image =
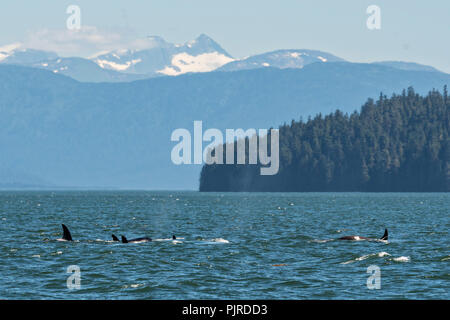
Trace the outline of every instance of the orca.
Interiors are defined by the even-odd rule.
[[[66,241],[73,241],[71,234],[69,230],[66,225],[62,224],[63,231],[63,235],[62,239]]]
[[[127,239],[126,237],[122,235],[121,237],[122,241],[122,243],[128,243],[143,242],[147,242],[152,241],[152,239],[148,237],[143,237],[131,239]]]
[[[152,241],[152,239],[148,237],[144,237],[131,239],[128,240],[125,236],[122,236],[122,243],[144,242]],[[68,241],[73,241],[71,234],[69,230],[65,224],[62,224],[63,234],[61,240]],[[113,233],[112,236],[113,241],[115,241],[120,242],[120,241]],[[173,240],[174,239],[177,237],[173,236]]]
[[[172,237],[172,240],[176,240],[176,236],[174,234]]]
[[[366,237],[351,235],[353,236],[346,236],[338,238],[337,240],[348,240],[353,241],[364,240],[371,241],[388,240],[388,231],[389,230],[385,229],[384,235],[379,239],[370,238]]]

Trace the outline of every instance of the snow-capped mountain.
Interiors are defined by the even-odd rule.
[[[307,65],[312,63],[319,62],[325,63],[326,62],[346,61],[329,53],[320,51],[303,49],[297,50],[292,50],[279,50],[252,56],[231,62],[218,69],[221,71],[231,71],[251,69],[266,67],[274,67],[283,69],[286,68],[302,68]]]
[[[177,75],[189,72],[205,72],[212,71],[225,64],[235,60],[222,48],[208,36],[202,34],[196,39],[181,45],[174,44],[167,42],[160,37],[154,36],[146,38],[151,48],[143,50],[118,50],[97,56],[91,59],[100,66],[105,69],[135,74],[158,75]]]

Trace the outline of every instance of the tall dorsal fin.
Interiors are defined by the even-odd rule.
[[[112,236],[113,241],[119,241],[119,240],[113,233]]]
[[[384,234],[380,239],[381,240],[388,240],[388,231],[386,228]]]
[[[63,236],[62,238],[63,240],[72,241],[72,237],[70,232],[68,228],[63,224],[62,223],[63,232]]]
[[[176,240],[176,236],[174,234],[172,237],[172,240]]]
[[[122,235],[121,237],[122,239],[122,243],[128,243],[128,241],[126,237]]]

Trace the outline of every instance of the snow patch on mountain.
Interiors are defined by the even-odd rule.
[[[5,59],[11,55],[14,51],[21,47],[21,43],[15,43],[6,45],[0,47],[0,61],[4,60]]]
[[[173,56],[171,62],[171,66],[166,66],[164,69],[156,71],[159,73],[172,76],[179,75],[184,73],[193,72],[207,72],[212,71],[230,62],[234,61],[234,59],[223,54],[216,52],[206,53],[195,56],[191,55],[187,53],[180,53]]]
[[[118,63],[111,61],[99,59],[95,59],[94,62],[98,64],[101,68],[110,69],[117,71],[123,71],[127,70],[131,66],[136,64],[143,61],[141,60],[143,59],[134,59],[130,61],[128,61],[123,64]],[[113,53],[112,55],[117,59],[121,59],[120,58],[117,54]]]

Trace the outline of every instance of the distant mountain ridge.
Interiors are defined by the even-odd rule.
[[[393,61],[384,61],[380,62],[375,62],[372,64],[376,64],[383,65],[391,67],[402,70],[417,71],[419,71],[440,72],[440,71],[433,67],[411,62]]]
[[[306,65],[319,62],[323,63],[328,62],[343,62],[345,60],[328,53],[316,50],[298,49],[296,50],[292,49],[290,50],[279,50],[257,55],[251,56],[247,58],[231,62],[219,68],[218,71],[230,71],[245,70],[266,67],[273,67],[282,69],[285,68],[302,68]]]
[[[68,76],[78,81],[85,82],[126,82],[162,76],[177,76],[188,73],[194,73],[218,71],[236,71],[270,67],[283,69],[288,68],[298,69],[313,63],[345,62],[346,60],[326,52],[316,50],[296,49],[276,50],[239,59],[233,57],[215,41],[203,33],[195,39],[182,44],[173,44],[158,36],[149,36],[143,40],[149,48],[141,50],[128,49],[115,50],[88,58],[72,57],[59,57],[56,53],[25,48],[18,44],[0,47],[0,64],[13,64],[43,69]],[[441,72],[432,67],[409,62],[395,61],[374,62],[401,70]]]

